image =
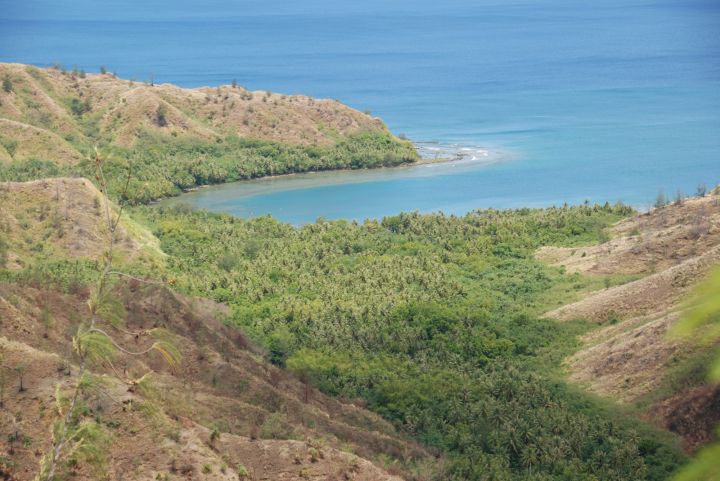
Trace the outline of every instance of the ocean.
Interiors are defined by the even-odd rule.
[[[445,148],[490,152],[490,157],[454,165],[301,176],[221,186],[181,197],[183,202],[245,216],[270,214],[297,225],[320,217],[362,219],[415,210],[460,214],[476,208],[554,205],[564,203],[622,201],[641,207],[650,205],[661,188],[671,198],[679,191],[692,195],[699,184],[720,184],[720,2],[716,0],[655,0],[584,2],[561,0],[516,1],[454,0],[443,2],[396,0],[353,2],[310,0],[305,2],[257,1],[98,1],[3,0],[0,12],[0,60],[48,66],[57,63],[96,72],[102,64],[122,77],[190,86],[228,84],[234,79],[246,88],[333,98],[383,118],[395,133]]]

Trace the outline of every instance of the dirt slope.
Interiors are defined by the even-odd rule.
[[[18,64],[0,63],[0,78],[11,80],[11,92],[0,90],[0,162],[10,159],[21,160],[46,156],[57,162],[76,162],[81,156],[73,146],[83,146],[99,140],[131,148],[143,130],[157,135],[209,140],[220,139],[232,134],[244,138],[272,140],[298,145],[331,145],[346,136],[366,130],[388,131],[382,121],[348,107],[334,100],[322,100],[300,95],[285,95],[268,92],[251,92],[240,87],[224,86],[213,88],[184,89],[170,84],[154,85],[117,78],[109,74],[81,74]]]
[[[612,320],[625,320],[640,316],[662,312],[680,304],[687,294],[689,289],[705,276],[711,267],[720,262],[720,246],[715,246],[703,254],[686,260],[678,264],[656,273],[632,282],[590,294],[578,302],[561,307],[546,314],[547,317],[563,320],[578,319],[586,319],[601,322]]]
[[[570,379],[597,393],[627,403],[633,403],[646,397],[661,386],[666,372],[673,361],[685,359],[694,349],[668,336],[668,330],[681,318],[686,298],[692,287],[704,279],[711,268],[720,263],[720,197],[716,189],[715,193],[702,198],[689,199],[680,205],[671,205],[621,221],[611,229],[612,239],[601,245],[584,248],[566,248],[546,247],[538,250],[537,257],[547,262],[564,266],[570,271],[593,275],[635,274],[643,276],[638,280],[589,294],[584,299],[546,313],[547,317],[560,320],[585,319],[604,325],[584,337],[585,347],[567,360]],[[714,420],[720,419],[720,408],[712,387],[700,386],[673,393],[668,398],[658,400],[648,409],[648,417],[658,424],[683,436],[689,450],[711,439]]]
[[[159,327],[167,328],[182,356],[180,365],[171,369],[157,352],[140,358],[119,355],[111,365],[93,366],[94,373],[105,376],[103,386],[88,402],[86,415],[100,421],[112,436],[106,473],[101,476],[82,463],[72,468],[73,479],[148,480],[152,479],[255,480],[400,480],[403,473],[391,460],[435,461],[424,449],[400,436],[391,424],[359,406],[322,395],[285,372],[265,362],[263,354],[236,329],[226,326],[227,308],[212,301],[183,297],[165,286],[121,277],[113,290],[122,307],[123,330],[105,326],[124,347],[137,351],[144,350],[146,341],[132,333]],[[74,283],[68,287],[38,276],[0,284],[0,479],[31,480],[50,441],[50,427],[56,415],[55,388],[69,389],[79,370],[72,364],[71,339],[79,323],[88,318],[88,288]],[[0,184],[0,222],[9,272],[50,259],[97,259],[103,254],[104,223],[100,193],[85,179],[57,179],[50,181]],[[127,219],[121,225],[118,264],[142,262],[160,266],[164,258],[153,235]],[[211,436],[214,427],[220,435]]]
[[[224,307],[181,297],[164,287],[122,285],[116,290],[127,310],[127,328],[134,331],[163,324],[175,335],[174,342],[182,349],[182,365],[173,371],[156,355],[141,360],[119,357],[114,364],[114,370],[99,367],[96,372],[107,375],[103,394],[92,400],[88,408],[108,426],[113,438],[108,467],[111,479],[155,479],[155,475],[168,475],[172,479],[237,479],[241,465],[251,475],[247,479],[319,479],[400,480],[365,459],[385,454],[421,458],[427,455],[422,449],[400,438],[387,422],[351,404],[343,404],[311,390],[306,401],[306,387],[286,373],[264,363],[251,345],[236,331],[219,322]],[[86,315],[85,293],[65,294],[39,286],[0,283],[0,348],[6,380],[3,415],[0,424],[3,433],[19,433],[18,442],[9,442],[5,434],[0,441],[0,456],[13,462],[4,469],[19,480],[32,479],[41,453],[49,443],[49,424],[53,418],[54,392],[58,381],[67,387],[77,372],[68,360],[72,326]],[[138,386],[128,386],[117,377],[137,378],[149,372],[150,376]],[[79,466],[74,479],[95,479],[87,467]],[[209,429],[216,425],[222,433],[218,440],[211,440]],[[132,336],[118,335],[127,347],[136,348]],[[19,392],[21,370],[24,390]]]
[[[610,230],[611,240],[600,245],[579,248],[542,247],[537,254],[538,258],[552,264],[565,266],[569,272],[578,272],[592,274],[649,274],[661,271],[703,254],[711,248],[720,244],[720,197],[716,194],[700,198],[687,199],[680,205],[671,205],[626,219],[618,223]]]

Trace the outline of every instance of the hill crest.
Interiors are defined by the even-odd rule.
[[[216,87],[182,88],[172,84],[153,84],[121,79],[109,74],[88,74],[20,64],[0,63],[0,78],[9,80],[9,90],[0,90],[0,118],[30,127],[44,137],[43,149],[33,151],[26,147],[26,139],[6,126],[0,129],[4,151],[0,153],[0,159],[10,157],[21,161],[39,155],[49,155],[55,150],[54,159],[69,162],[76,161],[79,154],[68,149],[67,143],[75,145],[100,141],[122,147],[133,147],[144,131],[168,138],[177,137],[213,141],[232,135],[242,138],[268,140],[303,146],[329,146],[346,137],[366,130],[390,134],[381,120],[346,106],[336,100],[318,99],[302,95],[287,95],[264,91],[251,92],[239,86],[225,85]],[[14,141],[22,147],[11,147]]]

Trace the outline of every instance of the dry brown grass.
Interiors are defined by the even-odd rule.
[[[79,178],[60,178],[17,183],[0,183],[0,229],[8,246],[8,268],[17,269],[44,258],[59,259],[98,258],[104,250],[107,237],[103,198],[100,192],[88,180]],[[161,263],[164,257],[159,248],[159,242],[149,231],[126,218],[121,224],[118,232],[119,254],[127,260],[138,259],[151,263]]]
[[[115,294],[126,307],[127,328],[133,331],[161,326],[171,331],[183,357],[180,367],[171,370],[159,356],[140,359],[120,356],[114,363],[114,370],[98,366],[95,372],[107,374],[106,394],[91,401],[90,408],[108,425],[114,439],[108,471],[114,476],[122,471],[126,480],[154,479],[157,474],[203,473],[203,479],[236,479],[237,466],[243,464],[255,479],[321,479],[346,473],[359,480],[399,480],[367,460],[389,452],[421,459],[428,455],[423,449],[399,436],[391,425],[374,414],[314,392],[309,402],[304,402],[304,385],[287,374],[276,387],[272,368],[263,361],[258,350],[221,321],[226,308],[210,301],[185,298],[163,287],[127,283],[117,287]],[[37,465],[39,453],[47,446],[55,385],[59,381],[69,384],[76,370],[63,360],[69,358],[70,337],[74,325],[87,315],[86,293],[64,294],[46,288],[0,283],[0,344],[8,386],[0,428],[4,433],[16,428],[32,440],[31,447],[20,444],[11,446],[0,439],[0,454],[14,461],[13,476],[21,480],[31,480]],[[150,387],[129,387],[116,376],[134,378],[151,371]],[[24,366],[24,392],[17,392],[19,366]],[[134,337],[116,333],[124,344],[135,348]],[[222,433],[218,440],[210,440],[210,426],[218,426]],[[78,479],[93,479],[82,465],[74,476]],[[322,456],[309,449],[321,439]],[[209,464],[213,472],[203,472]],[[22,413],[21,420],[13,413]]]
[[[20,64],[0,63],[0,77],[9,77],[13,83],[13,92],[0,92],[0,119],[13,122],[13,129],[6,127],[0,130],[0,136],[18,143],[17,155],[10,156],[18,160],[41,157],[61,162],[74,162],[79,157],[68,144],[66,138],[87,146],[99,139],[124,147],[131,147],[143,131],[149,131],[159,135],[211,140],[233,135],[245,138],[271,140],[298,145],[333,145],[341,138],[365,130],[387,131],[382,121],[348,107],[334,100],[317,99],[300,95],[290,96],[265,92],[250,92],[240,87],[227,86],[186,89],[169,84],[153,85],[119,79],[107,74],[89,74],[83,78],[54,69],[42,69]],[[72,99],[88,107],[88,111],[79,116],[69,107]],[[88,138],[86,125],[89,118],[97,128],[96,138]],[[9,153],[4,148],[0,153],[0,161],[8,159]],[[158,108],[164,109],[164,123],[158,120]],[[31,142],[27,141],[28,131],[38,138]]]
[[[585,319],[599,322],[616,321],[657,313],[675,306],[685,298],[690,288],[704,278],[712,266],[720,262],[720,245],[711,248],[705,253],[664,270],[632,282],[592,293],[580,301],[559,308],[545,314],[546,317],[562,320]]]
[[[672,205],[621,221],[611,229],[611,240],[601,245],[576,248],[542,247],[537,254],[537,258],[551,264],[565,266],[569,272],[578,272],[598,275],[621,274],[637,274],[646,275],[661,271],[703,254],[713,247],[720,244],[720,197],[716,194],[700,198],[688,199],[681,205]]]
[[[661,372],[664,366],[675,352],[683,346],[679,343],[668,340],[667,331],[679,318],[678,312],[664,312],[658,314],[629,319],[621,323],[607,327],[586,337],[586,347],[568,359],[567,364],[570,370],[570,379],[601,395],[610,396],[621,402],[631,402],[657,387],[662,380]]]
[[[581,300],[546,313],[547,317],[565,321],[575,319],[592,320],[604,326],[583,337],[584,347],[565,361],[570,379],[594,392],[624,403],[631,403],[654,396],[661,398],[648,409],[647,417],[658,425],[682,435],[689,450],[710,439],[713,423],[717,421],[717,392],[711,387],[677,388],[683,391],[663,395],[663,382],[673,359],[686,357],[692,347],[668,336],[668,331],[682,317],[685,300],[690,290],[704,278],[712,267],[720,262],[720,197],[716,191],[714,195],[687,200],[679,205],[671,205],[621,221],[611,229],[612,239],[601,245],[579,248],[544,247],[538,251],[537,258],[553,264],[565,266],[568,270],[594,276],[641,275],[640,280],[590,293]]]

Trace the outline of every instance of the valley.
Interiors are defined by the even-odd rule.
[[[447,179],[476,195],[476,166],[464,163],[422,164],[412,143],[391,133],[382,121],[332,100],[247,90],[236,84],[192,89],[117,78],[114,74],[0,63],[0,406],[0,478],[8,480],[408,480],[571,480],[670,480],[716,440],[720,392],[707,375],[719,348],[712,324],[718,312],[712,301],[697,315],[698,292],[712,299],[715,286],[702,287],[720,260],[720,191],[699,186],[696,197],[678,196],[641,213],[628,204],[583,201],[557,206],[526,196],[512,163],[487,164],[515,186],[514,203],[501,209],[469,207],[469,197],[454,198]],[[251,212],[224,213],[194,208],[182,201],[213,192],[234,202],[236,183],[155,203],[201,186],[251,179],[258,195],[281,174],[307,173],[280,180],[280,208],[304,204],[294,194],[337,209],[337,219],[309,221],[302,209],[292,223]],[[383,213],[377,216],[343,215],[350,205]],[[318,171],[343,170],[325,186]],[[415,209],[394,210],[398,196]],[[351,194],[342,203],[330,187]],[[429,195],[431,184],[450,195]]]
[[[541,473],[560,479],[664,479],[687,459],[681,448],[692,451],[712,438],[716,393],[700,376],[676,384],[673,373],[693,365],[699,352],[665,334],[680,316],[681,299],[705,276],[717,253],[719,200],[717,193],[638,215],[625,206],[591,206],[475,212],[462,217],[404,214],[366,223],[321,221],[297,229],[267,217],[248,220],[182,208],[127,207],[117,231],[116,268],[126,274],[113,280],[111,290],[123,327],[114,335],[137,351],[143,346],[133,332],[164,328],[180,353],[177,367],[167,366],[157,353],[141,359],[120,354],[92,368],[104,386],[87,398],[83,419],[98,425],[110,440],[102,459],[79,457],[64,468],[73,479],[96,479],[98,472],[125,479],[254,479],[531,479]],[[88,180],[62,178],[2,184],[2,280],[0,284],[4,414],[1,428],[8,434],[1,465],[6,479],[33,479],[42,452],[48,447],[56,385],[69,390],[78,375],[71,344],[75,326],[88,316],[86,300],[99,270],[108,231],[104,223],[102,194]],[[573,385],[622,401],[625,405],[608,404]]]

